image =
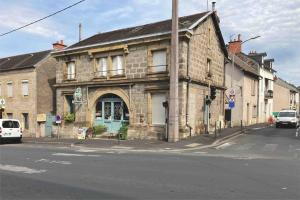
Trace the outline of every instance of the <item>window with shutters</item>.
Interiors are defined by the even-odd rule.
[[[166,100],[166,94],[164,93],[155,93],[151,94],[152,112],[152,124],[155,125],[163,125],[167,122],[165,122],[166,118],[165,108],[163,106],[163,102],[167,101]]]
[[[65,78],[68,80],[74,80],[76,76],[76,73],[75,62],[73,61],[69,62],[67,62],[66,65],[67,65],[66,74]]]
[[[119,75],[123,75],[124,73],[124,61],[123,56],[119,55],[117,56],[113,56],[112,59],[112,75],[114,76]]]
[[[152,64],[151,69],[152,67],[151,71],[154,72],[163,72],[167,70],[167,54],[166,50],[154,50],[156,51],[152,51]]]
[[[7,82],[7,96],[9,97],[13,97],[13,83],[11,82]]]
[[[23,80],[22,83],[22,95],[24,96],[28,96],[29,94],[29,84],[28,80]]]
[[[98,59],[97,58],[96,69],[96,77],[105,77],[107,76],[108,66],[108,59],[107,57],[103,57]]]

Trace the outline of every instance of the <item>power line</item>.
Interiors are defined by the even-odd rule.
[[[85,1],[86,0],[82,0],[80,1],[79,1],[69,6],[64,8],[49,15],[39,19],[27,24],[20,27],[14,29],[5,33],[1,34],[0,33],[0,37],[4,36],[11,33],[24,28],[36,23],[46,19],[53,16],[70,8],[76,6],[76,5],[81,3]]]

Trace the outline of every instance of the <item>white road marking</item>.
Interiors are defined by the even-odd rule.
[[[73,164],[69,161],[61,161],[51,160],[45,159],[42,159],[34,161],[37,162],[41,162],[53,164],[59,164],[68,165]]]
[[[8,165],[4,165],[0,164],[0,170],[14,172],[19,172],[27,174],[37,174],[46,172],[48,170],[41,170],[33,169],[22,166]]]
[[[198,151],[193,153],[202,154],[207,154],[209,152],[204,152]]]
[[[96,150],[90,149],[80,149],[75,151],[80,152],[87,152],[85,153],[92,152],[96,152]]]
[[[192,143],[184,146],[188,147],[192,147],[190,148],[196,147],[201,145],[203,144],[197,143]]]
[[[216,147],[217,150],[222,149],[224,149],[236,143],[227,142],[229,143],[225,143],[220,145]]]
[[[86,154],[78,154],[64,153],[55,153],[51,155],[56,156],[60,156],[75,157],[100,157],[100,155]]]

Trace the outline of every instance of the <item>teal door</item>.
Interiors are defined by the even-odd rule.
[[[95,122],[93,123],[96,125],[103,125],[107,127],[107,132],[114,134],[117,134],[122,125],[122,123],[128,121],[127,117],[126,117],[128,114],[128,110],[124,102],[119,98],[101,98],[98,102],[96,106]]]

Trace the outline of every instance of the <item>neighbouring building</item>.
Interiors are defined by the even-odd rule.
[[[0,58],[0,96],[1,102],[0,118],[12,118],[20,120],[22,127],[24,137],[36,137],[51,136],[52,119],[51,114],[55,112],[55,91],[53,87],[55,83],[55,72],[57,63],[55,59],[51,57],[51,50],[43,51],[18,55],[2,58]]]
[[[230,41],[228,47],[229,55],[229,59],[225,66],[225,85],[228,89],[226,91],[226,99],[225,110],[226,122],[231,126],[240,126],[242,121],[242,125],[249,125],[254,124],[258,122],[258,93],[259,85],[258,85],[260,77],[258,70],[258,66],[254,63],[249,62],[245,61],[245,57],[248,57],[242,51],[242,42],[240,34],[237,39],[238,40]],[[234,102],[234,104],[230,104],[230,100]]]
[[[295,85],[289,83],[278,77],[275,77],[274,86],[274,92],[273,96],[274,100],[274,104],[273,111],[277,113],[278,112],[283,109],[293,109],[299,111],[299,91]]]
[[[97,125],[103,125],[107,127],[109,133],[116,134],[123,123],[129,123],[128,138],[153,138],[164,139],[169,136],[166,133],[168,113],[169,86],[170,54],[171,50],[170,45],[171,19],[159,22],[97,34],[81,41],[63,50],[52,54],[59,63],[56,76],[57,114],[62,115],[64,120],[71,113],[75,113],[75,120],[72,124],[62,120],[61,137],[74,137],[79,127],[91,127]],[[216,123],[224,120],[224,62],[227,52],[219,25],[219,19],[215,12],[205,12],[180,18],[179,29],[179,97],[179,116],[180,138],[184,138],[188,136],[204,133],[205,129],[209,130]],[[74,103],[74,95],[75,89],[81,98],[81,103]],[[210,104],[211,91],[216,96]]]
[[[267,53],[258,53],[254,51],[248,54],[248,57],[254,60],[258,63],[258,67],[259,74],[262,78],[259,81],[259,85],[258,106],[258,122],[261,123],[268,122],[272,116],[273,114],[273,105],[274,77],[276,72],[273,68],[273,65],[274,59],[266,59],[267,55]]]

